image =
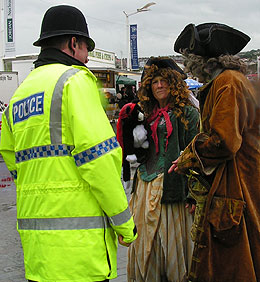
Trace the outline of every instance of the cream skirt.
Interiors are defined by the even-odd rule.
[[[130,246],[128,252],[128,263],[127,267],[128,277],[128,281],[163,282],[182,282],[187,281],[188,271],[190,267],[193,248],[193,243],[190,236],[190,231],[192,223],[192,217],[188,212],[184,203],[165,204],[161,204],[163,180],[163,174],[160,174],[157,178],[150,182],[145,182],[141,180],[139,175],[136,189],[130,200],[130,208],[134,216],[134,220],[137,227],[138,237]]]

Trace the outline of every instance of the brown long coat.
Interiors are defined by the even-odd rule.
[[[211,186],[206,201],[204,212],[201,217],[197,235],[190,274],[190,281],[209,282],[253,282],[260,281],[260,126],[259,93],[254,90],[250,82],[239,71],[226,70],[220,74],[207,86],[202,90],[201,97],[206,97],[202,103],[202,124],[203,132],[197,135],[186,149],[179,160],[178,167],[180,171],[185,172],[190,168],[200,171],[205,179],[209,181]]]

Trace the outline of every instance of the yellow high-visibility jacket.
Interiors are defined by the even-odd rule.
[[[61,64],[50,64],[34,69],[16,91],[3,115],[0,151],[15,180],[17,191],[17,226],[21,239],[23,249],[26,278],[31,280],[43,282],[62,281],[92,282],[115,278],[117,274],[116,254],[117,250],[117,235],[122,235],[125,242],[131,243],[136,237],[135,226],[128,207],[128,202],[120,180],[121,172],[122,152],[101,104],[95,76],[85,67],[77,66],[72,67]]]

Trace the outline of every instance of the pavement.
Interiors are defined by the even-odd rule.
[[[16,186],[12,185],[6,188],[0,188],[0,281],[9,282],[23,282],[27,281],[24,276],[23,254],[19,235],[16,229],[16,194],[15,187]],[[118,277],[110,281],[117,282],[127,282],[126,274],[127,254],[127,248],[119,245],[118,252]],[[128,198],[129,200],[130,194],[130,187],[125,189]]]
[[[0,188],[0,252],[0,281],[11,282],[22,282],[26,281],[24,277],[23,256],[20,240],[20,238],[16,229],[16,195],[15,186],[13,185],[6,188]]]

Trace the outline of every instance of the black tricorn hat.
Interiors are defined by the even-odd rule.
[[[174,44],[174,51],[180,53],[180,50],[188,49],[188,52],[197,55],[209,57],[217,57],[221,55],[234,55],[241,51],[247,44],[250,40],[250,37],[242,32],[224,24],[216,23],[204,23],[196,26],[193,24],[188,24],[181,33],[176,40]]]
[[[181,74],[183,79],[187,78],[186,74],[184,72],[177,64],[174,60],[168,57],[150,57],[146,63],[142,74],[141,79],[142,80],[145,74],[146,69],[151,66],[154,65],[155,65],[160,69],[165,68],[169,68],[178,72]]]
[[[59,6],[54,6],[48,9],[45,14],[43,18],[42,23],[40,37],[37,41],[32,44],[35,46],[41,46],[43,40],[53,37],[64,35],[77,35],[85,37],[88,45],[88,50],[91,51],[95,48],[95,43],[89,36],[88,28],[86,20],[83,14],[80,10],[75,7],[70,6],[66,5],[57,5]]]

